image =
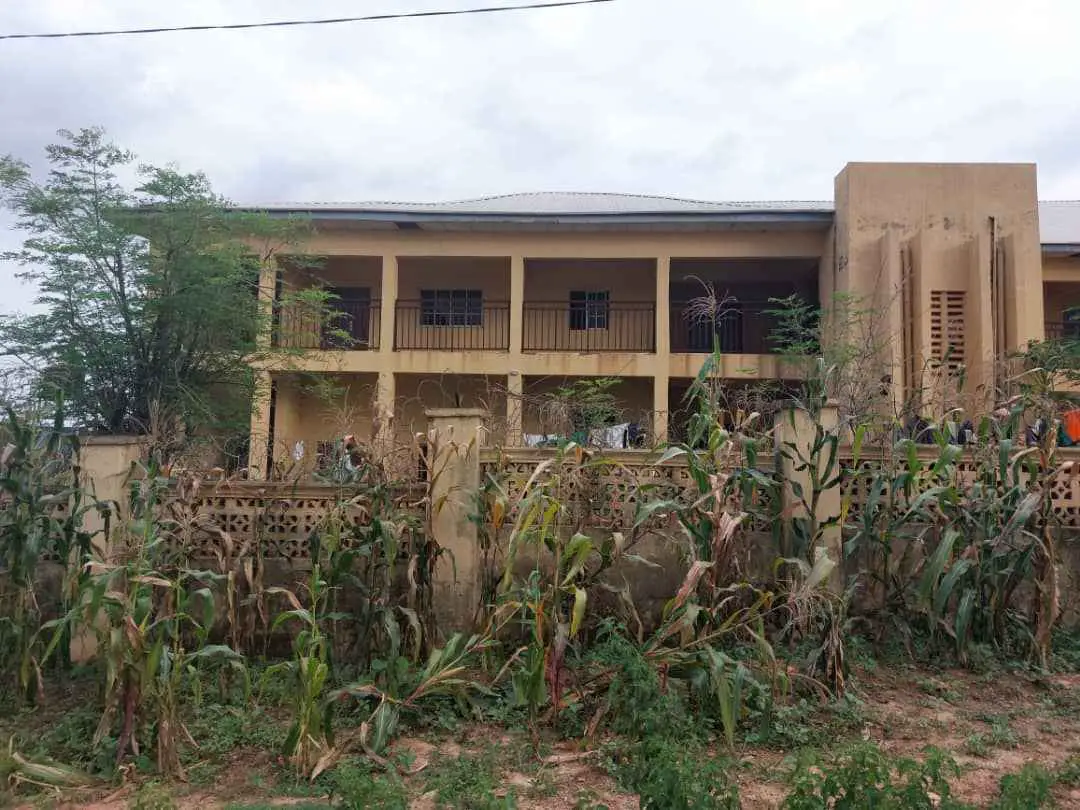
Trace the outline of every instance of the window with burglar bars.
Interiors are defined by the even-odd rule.
[[[571,330],[578,331],[607,329],[609,318],[609,291],[570,291],[570,308],[569,313]]]
[[[447,290],[421,290],[421,325],[426,326],[481,326],[483,318],[482,290],[454,289]]]

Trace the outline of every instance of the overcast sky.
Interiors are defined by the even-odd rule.
[[[1080,67],[1075,48],[1080,2],[804,2],[774,0],[618,0],[597,6],[448,18],[266,30],[37,41],[0,41],[0,150],[36,163],[57,129],[99,124],[144,160],[206,171],[219,191],[238,201],[450,199],[527,190],[627,191],[711,199],[832,199],[832,179],[847,160],[1036,161],[1042,199],[1080,198]],[[135,0],[0,0],[0,33],[258,21],[493,5],[492,0],[177,0],[168,5]],[[0,310],[25,306],[33,293],[0,264]],[[9,219],[0,219],[0,248],[18,244]]]

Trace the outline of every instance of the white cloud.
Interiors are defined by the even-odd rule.
[[[976,2],[884,4],[785,0],[619,0],[594,7],[355,25],[84,40],[0,41],[0,149],[36,161],[57,128],[101,124],[145,160],[205,169],[220,190],[235,199],[442,199],[535,189],[629,190],[718,199],[829,198],[835,173],[849,160],[1012,160],[1040,162],[1040,193],[1047,198],[1079,196],[1080,164],[1071,138],[1080,120],[1080,80],[1072,40],[1080,22],[1080,6],[1066,2]],[[472,0],[326,0],[304,4],[275,0],[189,0],[167,6],[128,0],[94,4],[72,0],[0,6],[0,31],[221,22],[482,5]],[[28,296],[0,266],[4,306],[20,305]],[[14,238],[0,230],[0,247]]]

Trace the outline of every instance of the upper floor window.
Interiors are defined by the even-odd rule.
[[[442,289],[438,290],[421,290],[421,326],[481,326],[483,313],[482,291],[465,289]]]
[[[607,329],[609,317],[609,291],[570,291],[570,308],[569,313],[571,330],[582,330]]]

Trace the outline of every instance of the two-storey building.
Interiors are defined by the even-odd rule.
[[[615,390],[627,419],[660,440],[668,433],[670,416],[715,340],[722,353],[721,375],[737,380],[782,378],[787,373],[773,350],[768,300],[796,295],[813,304],[846,292],[878,303],[893,341],[891,383],[901,392],[915,384],[920,364],[935,357],[964,365],[971,389],[990,386],[993,360],[1030,340],[1080,330],[1080,203],[1038,203],[1034,164],[849,164],[836,178],[834,202],[727,203],[613,194],[520,194],[449,203],[267,206],[276,215],[306,214],[317,232],[304,251],[324,257],[317,272],[295,269],[285,256],[263,272],[263,295],[315,284],[332,290],[349,341],[336,346],[333,334],[295,314],[281,312],[272,340],[307,350],[283,363],[261,365],[262,391],[252,417],[252,474],[265,474],[270,459],[285,459],[301,441],[308,453],[343,433],[408,435],[424,429],[424,409],[433,407],[480,406],[488,411],[497,441],[516,446],[547,430],[541,404],[548,392],[578,378],[619,377]],[[721,317],[704,319],[690,306],[706,286],[730,298]],[[319,380],[334,381],[338,393],[329,398],[317,392]]]

